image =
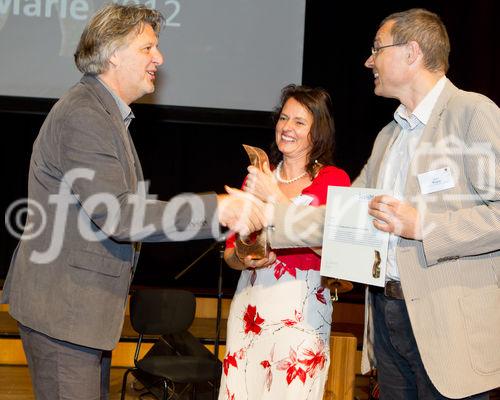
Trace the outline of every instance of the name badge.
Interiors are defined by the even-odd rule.
[[[449,167],[445,167],[443,168],[427,172],[417,175],[422,195],[423,194],[428,194],[437,192],[441,191],[455,187],[455,183],[453,178]]]

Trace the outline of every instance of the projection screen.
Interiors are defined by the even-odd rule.
[[[164,105],[264,111],[270,111],[276,103],[281,88],[288,83],[301,83],[305,13],[305,0],[148,0],[143,4],[161,10],[166,18],[166,26],[160,37],[160,44],[165,60],[157,79],[157,92],[145,98],[141,102]],[[80,34],[89,18],[105,2],[97,0],[0,0],[0,96],[16,96],[42,98],[57,98],[79,79],[81,74],[74,65],[73,56]],[[128,1],[119,0],[120,5]]]

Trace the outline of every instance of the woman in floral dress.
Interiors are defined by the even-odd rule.
[[[331,329],[332,307],[329,290],[321,285],[320,268],[320,258],[311,248],[301,248],[273,251],[263,260],[239,259],[235,251],[233,239],[228,240],[224,256],[228,266],[242,271],[231,306],[228,322],[226,349],[219,396],[219,400],[297,399],[322,400],[330,361],[329,342]],[[330,110],[330,98],[325,90],[291,85],[283,89],[281,103],[277,113],[275,137],[270,157],[276,167],[272,173],[266,165],[263,172],[251,167],[243,188],[265,201],[290,202],[317,206],[326,203],[327,186],[350,186],[349,177],[344,171],[331,165],[334,139],[334,128]]]

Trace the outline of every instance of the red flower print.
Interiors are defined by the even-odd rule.
[[[244,330],[245,334],[252,332],[259,335],[262,329],[260,325],[262,325],[265,321],[256,311],[256,306],[248,305],[243,318],[244,322]]]
[[[306,371],[312,379],[317,373],[317,372],[323,369],[326,361],[326,355],[324,351],[324,342],[321,340],[319,340],[317,346],[318,350],[316,351],[310,349],[306,349],[302,352],[306,357],[305,359],[301,359],[298,361],[306,367]]]
[[[223,362],[223,370],[225,375],[227,376],[229,368],[231,365],[236,368],[238,368],[237,362],[236,359],[236,352],[235,354],[234,352],[232,356],[229,352],[224,359]]]
[[[271,365],[269,361],[267,360],[265,360],[260,363],[262,367],[266,370],[266,374],[265,385],[267,391],[270,391],[272,383],[273,376],[272,374]]]
[[[324,291],[324,287],[319,287],[317,291],[316,292],[316,296],[317,300],[324,304],[327,304],[327,302],[325,298],[323,293]]]
[[[295,325],[296,323],[297,325],[297,321],[289,319],[285,319],[281,321],[283,322],[285,326],[290,327]]]
[[[264,360],[260,363],[262,367],[266,370],[266,374],[265,385],[267,391],[270,391],[272,383],[273,377],[272,371],[271,368],[271,362],[273,362],[274,358],[274,352],[275,346],[274,344],[270,352],[270,361],[266,360]]]
[[[302,368],[298,368],[294,365],[287,370],[287,381],[288,385],[297,377],[303,382],[301,383],[305,383],[306,377],[306,373]]]
[[[296,310],[295,311],[295,320],[289,319],[285,319],[281,321],[285,326],[290,327],[295,325],[303,320],[303,316],[302,313]]]
[[[235,355],[239,360],[240,358],[240,360],[244,358],[246,354],[246,352],[244,348],[241,348],[237,353],[236,351]]]
[[[306,379],[307,375],[305,370],[300,367],[297,367],[297,359],[295,350],[290,347],[290,353],[289,358],[283,360],[278,363],[277,368],[279,370],[286,370],[287,374],[286,378],[288,386],[297,376],[304,384]]]
[[[287,272],[296,279],[296,268],[294,267],[288,266],[282,262],[276,263],[276,264],[274,268],[274,274],[276,279],[279,280],[281,276],[282,276]]]
[[[229,400],[234,400],[235,398],[235,393],[231,394],[228,388],[226,386],[226,398]]]
[[[287,370],[291,365],[297,363],[296,352],[293,348],[290,348],[289,355],[289,357],[282,360],[278,362],[277,369],[280,370]]]

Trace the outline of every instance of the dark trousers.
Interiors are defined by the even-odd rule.
[[[20,333],[29,368],[36,400],[109,400],[109,382],[111,358],[109,352],[77,345],[52,338],[32,329],[19,324]]]
[[[373,317],[374,327],[374,350],[377,361],[377,375],[380,391],[380,400],[423,400],[432,399],[441,400],[448,399],[440,394],[430,380],[423,365],[412,330],[404,299],[400,300],[387,297],[381,292],[372,292],[374,313]],[[467,397],[472,400],[485,400],[489,398],[488,393]]]

